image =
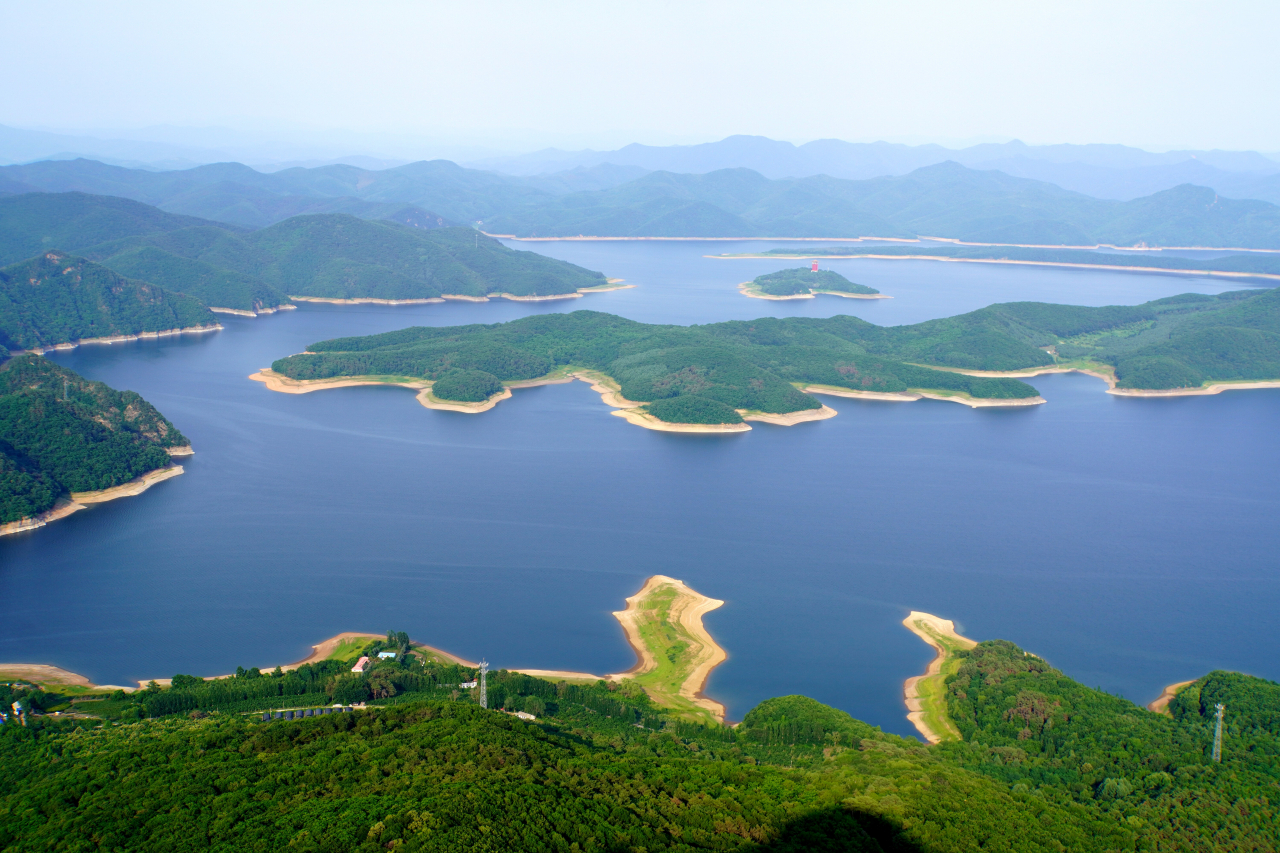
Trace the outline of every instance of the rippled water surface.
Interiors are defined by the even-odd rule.
[[[297,659],[317,640],[343,630],[396,631],[499,666],[618,671],[634,660],[611,613],[652,573],[670,574],[727,603],[706,620],[730,656],[708,685],[736,719],[766,696],[804,692],[893,731],[906,733],[901,680],[923,670],[932,653],[898,623],[910,608],[954,618],[973,638],[1010,638],[1086,682],[1146,703],[1167,684],[1220,666],[1280,678],[1273,651],[1280,637],[1279,531],[1280,391],[1256,391],[1171,400],[1111,398],[1099,381],[1075,374],[1034,379],[1049,404],[1025,410],[975,411],[945,402],[875,403],[828,398],[838,418],[789,428],[758,425],[749,433],[714,437],[652,433],[617,419],[583,383],[527,389],[482,416],[429,411],[402,388],[350,388],[297,396],[272,393],[246,375],[316,340],[413,326],[500,321],[541,312],[592,308],[649,322],[700,323],[765,316],[854,314],[882,324],[914,322],[1013,299],[1124,305],[1185,291],[1220,292],[1222,282],[1194,278],[912,261],[833,261],[826,265],[895,299],[767,302],[741,297],[733,285],[795,261],[707,259],[704,255],[761,248],[723,243],[543,243],[532,248],[626,279],[637,288],[565,302],[365,307],[312,306],[261,319],[227,318],[222,333],[157,342],[82,348],[55,358],[92,378],[143,393],[190,437],[197,451],[183,476],[28,534],[0,539],[0,660],[54,663],[108,683],[190,672],[206,675]]]

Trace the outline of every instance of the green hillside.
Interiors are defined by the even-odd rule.
[[[455,227],[449,221],[409,204],[386,202],[388,219],[375,221],[342,214],[296,216],[255,232],[230,228],[204,220],[169,214],[134,201],[75,193],[39,194],[0,198],[0,257],[16,260],[34,255],[50,245],[64,250],[71,245],[80,254],[129,277],[196,298],[212,307],[255,312],[288,304],[288,295],[330,298],[426,299],[448,294],[480,297],[496,293],[529,296],[563,295],[606,283],[603,275],[546,256],[512,250],[470,228]]]
[[[173,687],[77,698],[0,684],[0,700],[36,710],[27,727],[0,726],[0,850],[71,850],[554,851],[894,851],[940,853],[975,851],[1268,850],[1278,842],[1280,686],[1236,673],[1212,673],[1179,695],[1168,718],[1079,684],[1008,642],[988,642],[962,654],[960,671],[948,681],[949,708],[965,739],[933,747],[889,734],[804,696],[785,696],[762,702],[736,727],[683,722],[631,683],[558,683],[503,670],[489,673],[489,710],[479,708],[474,690],[458,689],[476,671],[414,652],[404,634],[391,634],[349,654],[398,653],[353,675],[349,659],[320,661],[286,673],[240,668],[226,680],[174,675]],[[1207,755],[1212,730],[1201,708],[1221,700],[1229,706],[1222,764]],[[262,710],[312,708],[306,718],[262,720]],[[78,721],[39,715],[56,710],[75,711]],[[320,715],[313,710],[335,702],[349,707]]]
[[[796,268],[771,273],[757,277],[751,283],[751,287],[764,294],[776,296],[787,296],[827,291],[860,294],[878,294],[880,291],[870,287],[852,282],[843,276],[831,270],[822,270],[814,271],[807,268]]]
[[[195,298],[122,277],[111,270],[81,258],[50,251],[35,258],[0,269],[0,346],[10,350],[34,349],[91,338],[217,325],[216,318]]]
[[[92,491],[117,486],[170,463],[167,449],[190,444],[186,438],[150,404],[133,391],[117,391],[102,383],[93,382],[40,356],[24,355],[0,363],[0,524],[32,516],[52,508],[57,499],[69,492]]]

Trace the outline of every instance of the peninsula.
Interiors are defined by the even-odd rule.
[[[654,575],[648,579],[640,591],[627,599],[627,609],[612,614],[617,618],[638,658],[637,664],[629,671],[610,677],[617,680],[629,679],[640,685],[654,702],[692,720],[724,722],[726,710],[722,704],[705,696],[702,691],[712,670],[726,659],[727,655],[706,630],[702,620],[705,614],[722,606],[725,602],[699,594],[681,581],[662,575]]]
[[[135,392],[115,390],[100,382],[93,382],[38,355],[21,355],[0,363],[0,536],[40,527],[96,503],[139,494],[158,483],[183,473],[183,467],[172,463],[172,458],[192,454],[189,440],[150,404]]]
[[[818,294],[827,294],[851,298],[874,299],[891,298],[870,287],[852,282],[840,274],[830,270],[818,270],[816,262],[813,269],[800,268],[784,270],[760,276],[753,280],[739,285],[739,290],[748,297],[772,300],[807,299],[813,298]]]
[[[929,665],[924,675],[908,678],[904,684],[904,695],[908,711],[908,719],[928,743],[935,744],[948,740],[959,740],[962,736],[948,715],[946,687],[946,679],[958,671],[960,662],[955,652],[973,648],[977,643],[956,633],[954,622],[923,612],[911,611],[902,624],[936,650],[936,655]]]

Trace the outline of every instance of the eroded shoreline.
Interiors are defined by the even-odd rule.
[[[882,293],[870,294],[863,294],[832,290],[812,289],[807,293],[779,296],[764,293],[757,288],[752,287],[750,282],[745,282],[738,285],[738,290],[742,295],[752,298],[774,301],[784,301],[802,299],[813,299],[820,295],[827,295],[857,299],[890,299],[894,297]]]

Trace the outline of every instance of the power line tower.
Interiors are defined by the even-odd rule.
[[[1217,763],[1221,762],[1222,733],[1225,708],[1224,704],[1219,703],[1215,705],[1216,711],[1216,721],[1214,739],[1212,751],[1212,760]]]
[[[479,665],[479,699],[481,707],[487,709],[487,688],[486,677],[489,667],[486,660],[482,660]]]

